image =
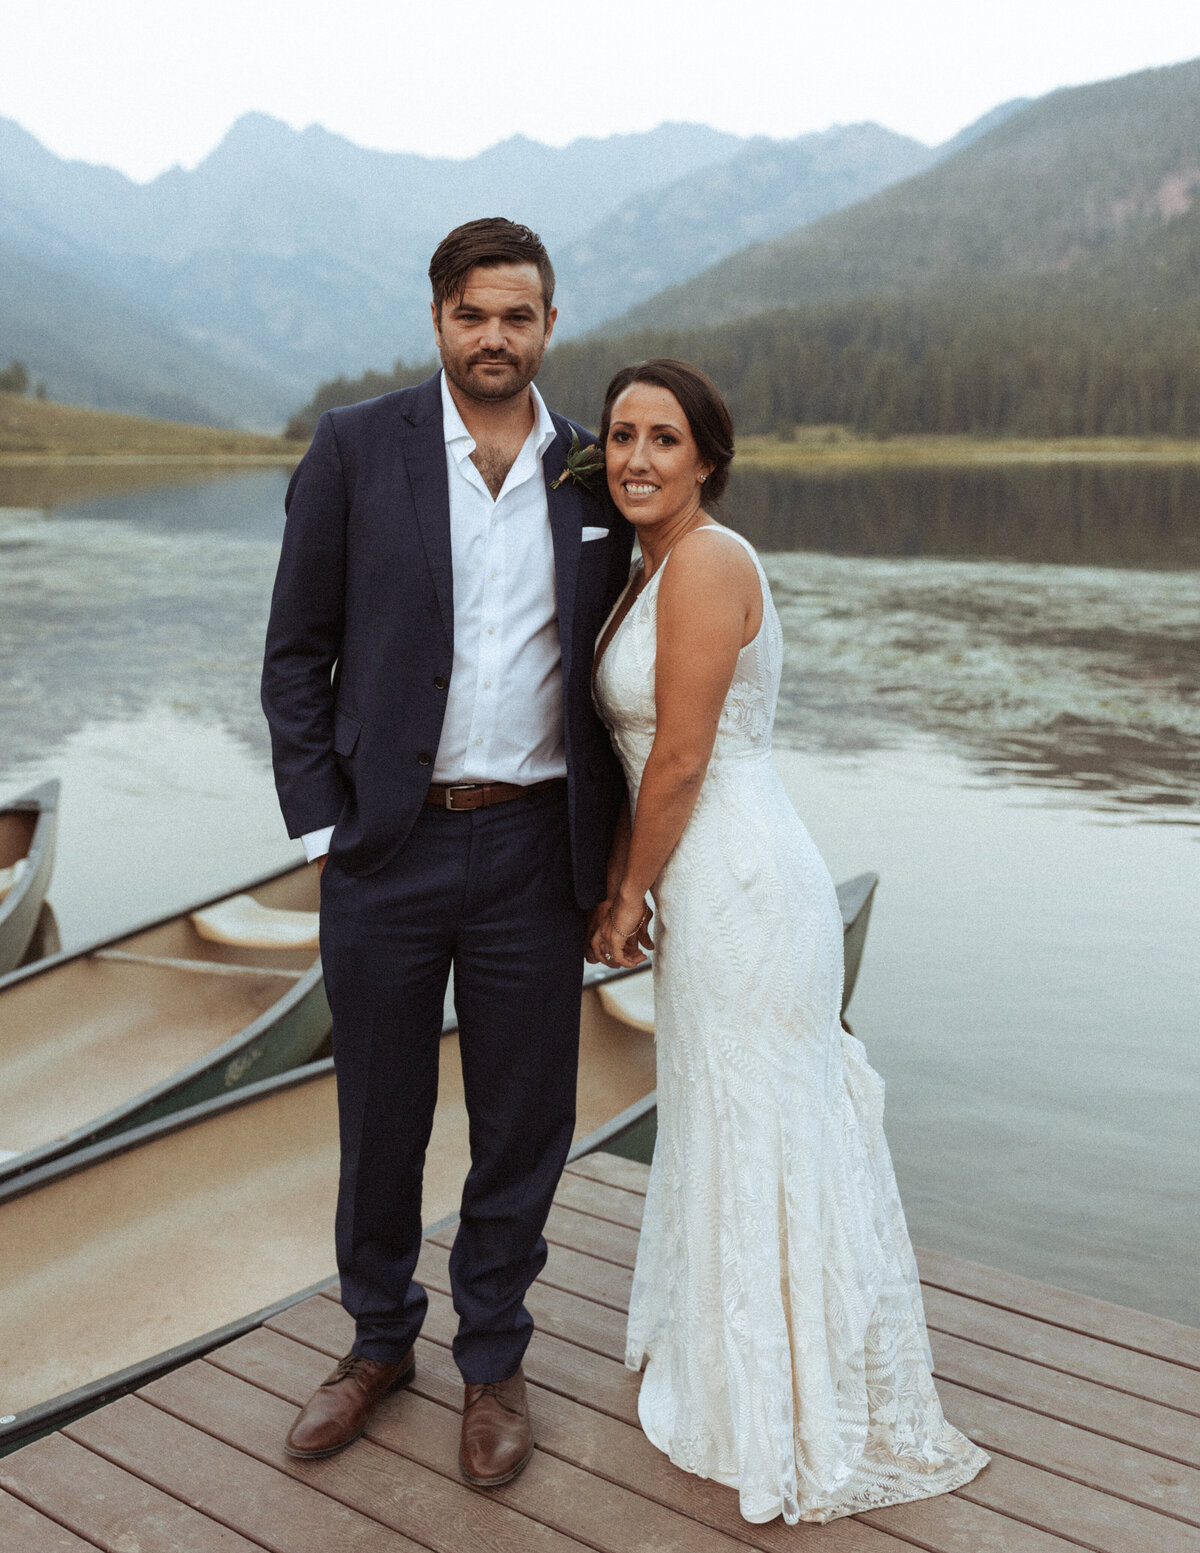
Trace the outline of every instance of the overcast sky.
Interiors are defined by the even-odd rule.
[[[5,8],[0,74],[0,116],[16,119],[58,154],[106,163],[144,180],[176,162],[190,167],[208,153],[240,113],[259,109],[300,128],[316,121],[364,146],[466,157],[516,132],[554,144],[677,120],[701,121],[733,132],[783,137],[867,118],[935,144],[1001,101],[1200,56],[1200,4],[1195,0],[692,0],[640,0],[572,5],[560,0],[204,0],[37,0]]]

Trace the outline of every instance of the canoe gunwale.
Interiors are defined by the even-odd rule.
[[[103,1135],[120,1129],[122,1121],[153,1106],[157,1107],[238,1057],[294,1012],[323,984],[323,970],[319,956],[263,1013],[205,1054],[119,1105],[66,1134],[0,1163],[0,1203],[6,1200],[5,1188],[10,1181],[17,1180],[77,1150],[87,1151],[92,1144],[104,1141]],[[265,978],[277,973],[270,969],[255,968]],[[141,1133],[141,1125],[125,1131]],[[176,1113],[187,1116],[194,1107]]]
[[[179,909],[123,927],[113,934],[78,947],[64,950],[45,959],[0,976],[0,992],[100,950],[110,948],[128,939],[175,921],[227,899],[233,894],[246,892],[262,887],[309,865],[302,861],[294,861],[233,888],[226,888],[210,896]]]
[[[41,1187],[70,1176],[140,1146],[202,1122],[214,1115],[234,1110],[275,1092],[282,1092],[333,1073],[333,1057],[305,1064],[230,1091],[40,1163],[35,1167],[0,1182],[0,1207]]]
[[[40,784],[0,807],[0,813],[35,813],[37,817],[25,857],[27,869],[0,903],[0,954],[5,962],[11,961],[10,969],[0,975],[0,987],[9,975],[15,974],[36,930],[40,912],[49,887],[53,870],[61,788],[58,778]]]

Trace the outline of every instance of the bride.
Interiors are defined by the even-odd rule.
[[[720,498],[733,454],[732,420],[707,376],[680,361],[656,360],[621,370],[608,386],[601,428],[609,491],[637,530],[642,557],[598,640],[594,692],[626,772],[634,818],[621,826],[590,956],[621,967],[641,963],[649,946],[647,891],[653,896],[659,1126],[630,1305],[626,1365],[644,1369],[638,1412],[647,1437],[683,1469],[737,1488],[745,1520],[818,1521],[950,1491],[976,1476],[988,1457],[944,1420],[934,1384],[917,1274],[882,1127],[883,1088],[860,1043],[841,1027],[842,925],[831,876],[786,795],[771,759],[771,730],[782,662],[782,633],[762,569],[750,544],[709,517],[701,500]]]

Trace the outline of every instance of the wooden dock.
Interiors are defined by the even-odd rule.
[[[525,1360],[538,1449],[526,1473],[499,1491],[473,1491],[456,1470],[461,1386],[449,1347],[455,1327],[446,1268],[452,1231],[428,1241],[419,1272],[431,1295],[414,1387],[383,1402],[364,1437],[338,1457],[307,1463],[290,1460],[280,1448],[294,1412],[351,1343],[352,1329],[331,1288],[272,1317],[266,1325],[0,1461],[0,1548],[6,1553],[244,1553],[419,1553],[569,1553],[577,1548],[609,1553],[712,1553],[739,1548],[855,1553],[1043,1553],[1082,1547],[1104,1553],[1200,1553],[1200,1331],[934,1253],[920,1257],[940,1392],[948,1417],[993,1455],[990,1467],[958,1493],[815,1527],[742,1523],[734,1492],[678,1471],[644,1439],[636,1419],[637,1377],[622,1367],[625,1315],[647,1169],[598,1153],[568,1167],[547,1229],[551,1258],[528,1302],[539,1328]]]

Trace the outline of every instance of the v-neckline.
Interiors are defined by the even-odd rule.
[[[626,587],[618,598],[604,624],[600,637],[601,645],[594,660],[592,674],[592,687],[594,692],[600,666],[639,601],[643,597],[653,578],[646,578],[637,593],[630,599],[628,607],[612,631],[605,639],[614,618],[628,594],[633,581],[632,571]],[[635,564],[645,571],[644,557],[639,555]]]

